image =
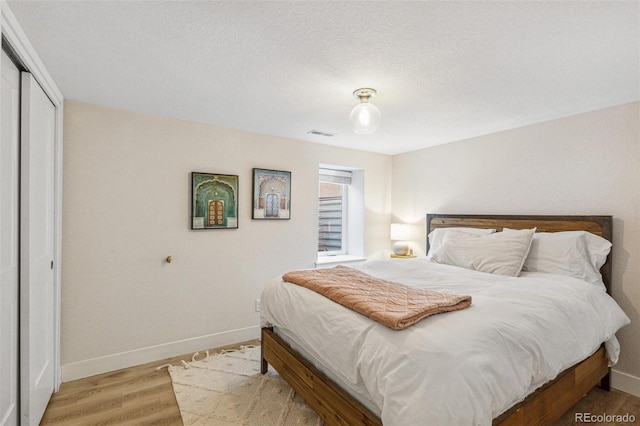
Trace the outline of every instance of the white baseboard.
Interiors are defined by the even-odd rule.
[[[62,365],[62,382],[66,382],[121,369],[207,349],[223,346],[260,338],[260,326],[253,326],[246,328],[208,335],[134,350]]]
[[[611,372],[611,386],[616,389],[640,398],[640,378],[612,369]]]

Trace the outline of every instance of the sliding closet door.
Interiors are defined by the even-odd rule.
[[[22,72],[21,159],[21,223],[20,332],[21,408],[23,425],[38,425],[55,386],[55,349],[54,252],[54,151],[56,130],[55,125],[55,107],[31,75]]]
[[[19,301],[18,297],[19,277],[19,159],[20,99],[20,72],[3,50],[1,59],[2,69],[2,84],[0,91],[2,98],[0,109],[1,116],[0,127],[1,132],[0,151],[0,319],[0,425],[14,426],[18,424],[19,405],[18,398],[19,369],[18,364]]]

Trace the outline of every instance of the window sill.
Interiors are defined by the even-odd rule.
[[[320,267],[334,266],[340,264],[350,263],[357,262],[361,262],[367,260],[366,258],[360,256],[346,255],[337,255],[333,256],[319,256],[315,264],[317,268]]]

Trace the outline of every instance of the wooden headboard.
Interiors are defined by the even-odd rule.
[[[602,237],[612,242],[612,216],[552,216],[516,215],[470,215],[448,214],[427,214],[427,235],[433,230],[438,228],[455,227],[488,228],[495,228],[497,232],[501,231],[504,227],[514,229],[528,229],[536,227],[538,232],[551,232],[584,230]],[[600,271],[608,293],[611,294],[611,279],[612,265],[610,253]],[[428,236],[426,245],[428,253],[429,247]]]

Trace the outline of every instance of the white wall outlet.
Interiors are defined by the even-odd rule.
[[[260,312],[261,307],[261,303],[260,299],[256,299],[255,304],[255,312]]]

